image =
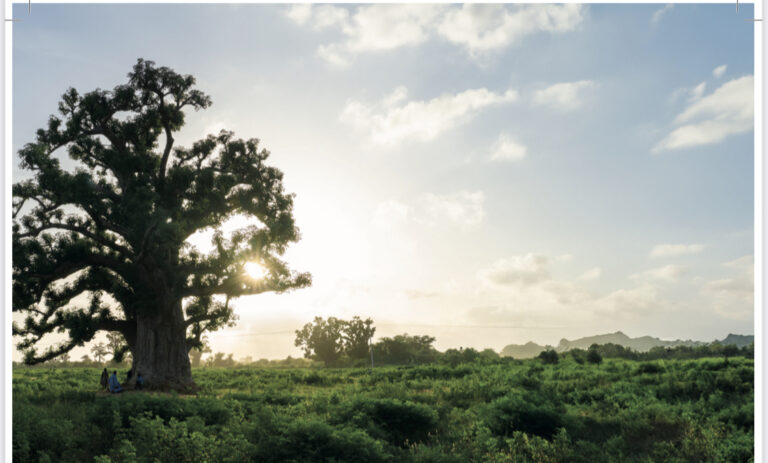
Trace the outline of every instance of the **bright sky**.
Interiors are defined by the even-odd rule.
[[[285,172],[286,189],[296,193],[295,215],[303,237],[286,256],[296,269],[313,273],[313,287],[286,294],[245,297],[237,301],[238,326],[209,335],[213,349],[256,359],[300,356],[292,333],[315,316],[372,317],[379,337],[401,333],[434,335],[439,349],[462,346],[500,349],[509,343],[543,343],[620,330],[631,336],[651,335],[666,338],[721,339],[729,333],[753,334],[753,40],[752,5],[698,5],[355,6],[217,5],[35,5],[28,19],[25,5],[16,5],[13,44],[13,147],[17,151],[56,110],[59,97],[69,86],[85,91],[121,84],[139,56],[196,78],[215,103],[206,111],[188,114],[188,124],[177,139],[183,146],[226,127],[243,138],[258,137],[272,153],[271,162]]]

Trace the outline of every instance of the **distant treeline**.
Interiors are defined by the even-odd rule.
[[[719,343],[697,346],[654,347],[646,352],[638,352],[620,345],[610,343],[601,345],[592,345],[589,350],[595,349],[603,358],[617,358],[644,361],[663,359],[694,359],[706,357],[733,357],[737,356],[749,358],[754,358],[754,344],[740,348],[735,345],[723,345]],[[576,358],[586,357],[588,351],[583,349],[573,349],[560,355],[565,357],[570,356]]]
[[[249,356],[236,360],[233,355],[220,352],[213,353],[204,339],[204,349],[191,349],[190,360],[193,367],[228,367],[247,366],[271,368],[291,368],[317,366],[344,367],[414,365],[436,364],[453,366],[470,363],[503,363],[517,360],[510,356],[503,356],[489,348],[479,351],[473,348],[452,348],[440,353],[433,345],[437,338],[426,335],[411,335],[405,334],[381,338],[376,342],[371,341],[376,330],[371,319],[362,320],[359,316],[348,321],[331,317],[327,319],[318,317],[296,332],[295,346],[303,348],[305,358],[294,358],[290,356],[282,360],[254,359]],[[603,358],[616,358],[640,361],[667,359],[683,360],[710,357],[737,357],[754,358],[754,343],[743,347],[716,342],[697,346],[654,347],[643,353],[615,343],[594,344],[587,349],[574,348],[564,352],[558,352],[550,348],[541,352],[537,358],[549,364],[569,359],[581,364],[586,362],[599,364]],[[104,365],[84,354],[80,361],[70,361],[68,357],[59,358],[38,365],[37,367],[66,366],[90,367]],[[130,354],[116,362],[114,355],[109,365],[116,368],[130,368]],[[206,359],[201,358],[205,352],[210,354]],[[15,361],[13,367],[21,367]]]

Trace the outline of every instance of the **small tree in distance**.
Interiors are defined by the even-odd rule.
[[[598,346],[593,344],[589,349],[586,356],[586,359],[589,363],[598,365],[604,360],[598,350]]]
[[[302,348],[305,357],[321,361],[328,365],[334,364],[341,358],[344,346],[343,339],[343,330],[345,325],[344,321],[330,316],[326,321],[321,317],[315,317],[313,322],[307,324],[300,330],[296,330],[295,346]]]
[[[196,367],[201,366],[201,361],[203,353],[211,353],[212,351],[208,343],[207,337],[202,337],[200,345],[190,349],[189,354],[191,366]]]
[[[549,349],[550,350],[545,350],[540,353],[538,357],[540,359],[546,364],[557,364],[559,359],[559,355],[556,351]]]
[[[117,363],[121,363],[124,359],[126,352],[128,352],[128,346],[122,334],[118,332],[108,332],[107,335],[108,345],[112,355],[112,362]]]
[[[348,357],[356,360],[365,359],[369,352],[369,344],[376,330],[372,325],[374,321],[369,318],[363,321],[359,316],[355,316],[351,321],[346,322],[343,330],[344,350]]]
[[[303,349],[305,358],[322,361],[327,365],[337,364],[345,356],[350,360],[362,360],[366,358],[370,348],[369,344],[375,332],[373,325],[373,320],[369,318],[364,320],[356,316],[350,321],[330,317],[326,320],[321,317],[315,317],[313,322],[308,323],[300,330],[296,331],[295,345]]]
[[[91,352],[99,363],[102,363],[103,359],[109,352],[108,348],[104,344],[100,342],[91,348]]]

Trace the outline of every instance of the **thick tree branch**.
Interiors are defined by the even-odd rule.
[[[29,229],[25,232],[17,235],[19,239],[34,237],[38,236],[42,232],[47,230],[58,229],[73,231],[96,242],[101,245],[122,253],[128,257],[135,258],[136,254],[129,248],[118,244],[103,237],[97,235],[81,227],[64,223],[55,223],[51,222],[34,228]]]

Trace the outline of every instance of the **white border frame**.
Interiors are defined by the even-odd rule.
[[[765,152],[763,135],[766,128],[763,111],[765,99],[764,86],[764,65],[763,54],[765,38],[763,21],[754,21],[754,75],[755,79],[754,96],[754,250],[754,319],[753,323],[755,340],[754,399],[754,462],[764,462],[764,441],[767,436],[763,421],[765,406],[764,402],[765,369],[763,363],[766,353],[762,335],[766,332],[766,321],[763,316],[764,288],[768,281],[764,274],[764,265],[768,254],[764,245],[765,192],[763,179],[768,177],[768,163],[763,162]],[[0,273],[3,283],[3,317],[4,327],[0,349],[4,363],[0,375],[0,382],[4,390],[2,410],[4,416],[2,441],[4,461],[12,462],[12,385],[11,312],[11,280],[7,270],[11,265],[11,241],[9,232],[11,228],[12,142],[12,39],[14,22],[4,21],[3,47],[4,87],[2,100],[4,107],[2,128],[4,153],[3,166],[3,239],[2,256],[3,266]],[[160,3],[167,4],[188,3],[268,3],[245,0],[231,0],[224,2],[213,0],[128,0],[124,1],[102,0],[81,0],[73,1],[51,0],[36,0],[32,3],[84,4],[91,3]],[[587,2],[577,2],[566,0],[557,3],[612,4],[665,4],[669,3],[726,4],[731,2],[711,0],[678,0],[671,2],[661,0],[639,1],[594,0]],[[754,4],[754,18],[764,18],[763,0],[738,0],[743,4]],[[24,4],[29,3],[21,0],[5,0],[3,20],[12,17],[13,3]],[[333,0],[328,3],[402,3],[394,0],[371,2],[348,0]],[[546,0],[528,0],[523,3],[554,3]],[[277,0],[269,3],[302,3]],[[471,0],[464,3],[486,3],[481,1]],[[425,3],[439,3],[429,0],[420,0]],[[23,21],[27,18],[16,18]]]

